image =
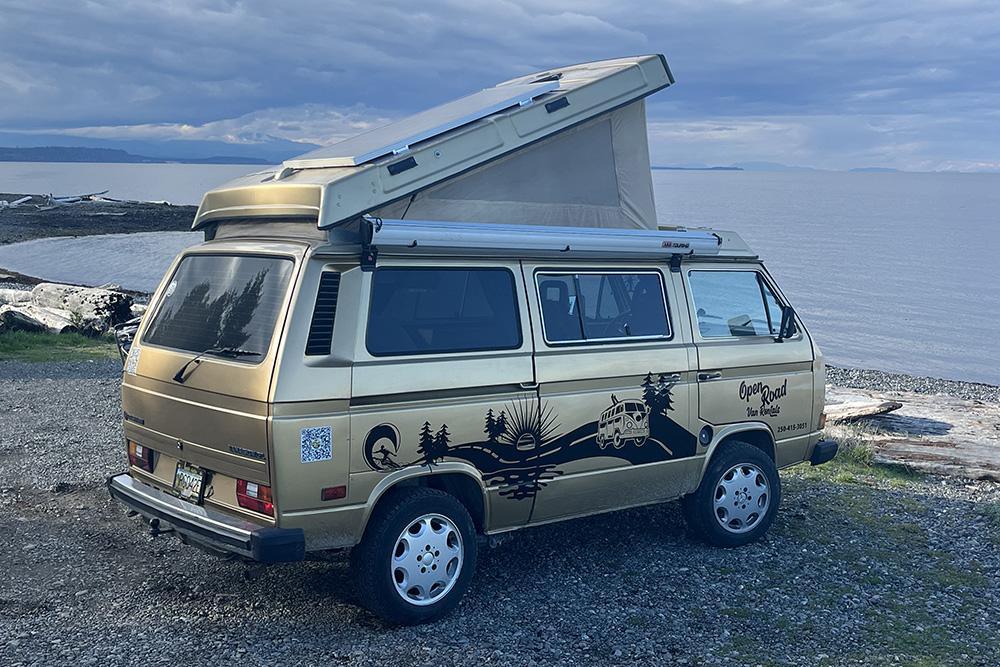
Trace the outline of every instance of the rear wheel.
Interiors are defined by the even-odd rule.
[[[727,444],[714,455],[697,490],[683,499],[682,503],[686,521],[693,532],[710,544],[722,547],[740,546],[758,539],[767,531],[774,519],[781,499],[780,479],[774,461],[761,450],[745,442],[734,441]]]
[[[420,487],[408,487],[392,491],[380,502],[368,524],[363,540],[352,552],[352,568],[362,605],[392,624],[412,625],[436,620],[453,609],[469,587],[476,565],[477,547],[474,526],[468,511],[456,498],[442,491]]]

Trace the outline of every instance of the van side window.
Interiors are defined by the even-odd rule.
[[[522,341],[520,320],[513,275],[508,269],[467,269],[401,268],[385,267],[376,270],[373,277],[366,341],[368,351],[375,356],[428,354],[432,353],[514,349],[519,348]]]
[[[727,271],[695,270],[688,273],[700,333],[703,338],[777,335],[781,320],[781,307],[776,297],[759,272],[755,271]]]
[[[536,278],[542,314],[544,336],[548,342],[575,342],[658,337],[669,337],[670,333],[662,280],[657,272],[643,273],[610,273],[538,274]]]

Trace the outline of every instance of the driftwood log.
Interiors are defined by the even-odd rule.
[[[20,331],[57,333],[74,332],[97,331],[101,322],[92,322],[90,327],[81,320],[76,319],[69,311],[58,309],[41,307],[30,303],[19,303],[15,305],[0,305],[0,332],[7,331]]]
[[[145,312],[145,307],[134,304],[130,295],[108,289],[80,287],[51,283],[41,283],[30,291],[7,289],[0,289],[0,331],[23,331],[56,333],[73,332],[100,334],[106,333],[115,325],[129,320]]]
[[[31,292],[23,290],[4,288],[0,288],[0,305],[22,303],[31,301]]]
[[[826,410],[829,416],[839,409],[841,415],[849,415],[840,421],[863,421],[873,427],[870,436],[878,461],[902,465],[927,472],[973,479],[1000,480],[1000,403],[963,399],[943,394],[921,394],[909,392],[876,392],[827,386],[828,403]],[[888,412],[884,406],[894,406]]]
[[[41,283],[33,288],[31,294],[32,304],[46,308],[66,310],[85,322],[102,321],[105,329],[126,321],[131,318],[132,299],[129,295],[106,289],[81,287],[51,283]]]

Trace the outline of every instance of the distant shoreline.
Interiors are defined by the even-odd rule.
[[[274,163],[263,158],[224,155],[201,158],[182,158],[154,157],[134,154],[118,149],[52,146],[54,147],[0,147],[0,162],[53,163],[146,164],[188,164],[249,165],[266,166]]]
[[[742,167],[732,166],[720,166],[698,167],[687,167],[665,166],[651,166],[651,170],[664,170],[687,171],[745,171]]]

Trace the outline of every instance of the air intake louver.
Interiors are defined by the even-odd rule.
[[[324,272],[321,277],[318,294],[315,305],[305,352],[306,355],[326,355],[330,353],[333,335],[333,330],[337,305],[340,274],[333,272]]]

